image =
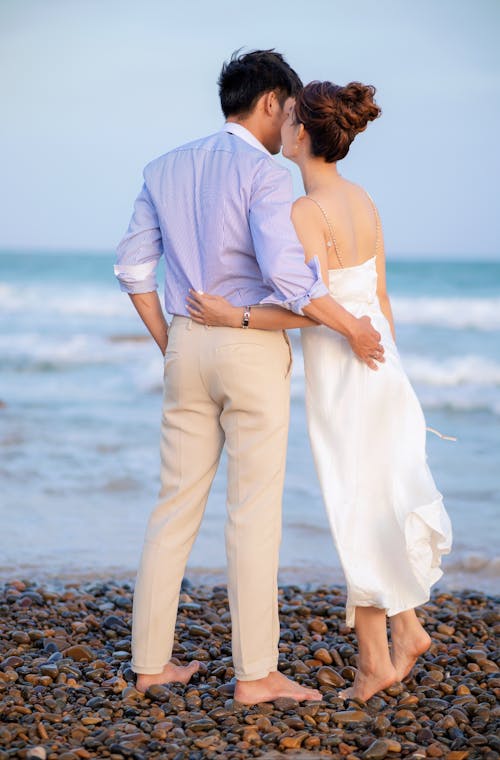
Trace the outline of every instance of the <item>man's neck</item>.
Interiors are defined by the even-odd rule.
[[[239,125],[243,127],[249,131],[264,147],[269,150],[268,146],[266,144],[266,137],[262,129],[258,123],[256,119],[248,118],[241,118],[237,116],[230,116],[225,120],[229,123],[234,123]]]

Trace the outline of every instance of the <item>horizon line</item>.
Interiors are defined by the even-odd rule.
[[[480,253],[482,254],[434,252],[429,253],[416,252],[406,253],[386,252],[386,262],[397,261],[410,261],[414,263],[421,261],[432,261],[438,263],[442,262],[457,261],[471,263],[500,263],[500,253],[496,254]],[[0,246],[0,255],[12,254],[29,255],[70,255],[81,256],[85,255],[98,256],[115,256],[115,249],[93,248],[64,248],[60,247],[54,248],[28,247],[24,246],[6,247]]]

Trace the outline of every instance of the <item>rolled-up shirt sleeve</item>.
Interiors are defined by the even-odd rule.
[[[133,294],[151,292],[157,290],[156,272],[159,260],[163,252],[162,237],[157,212],[145,182],[134,204],[134,210],[126,233],[118,245],[116,250],[117,254],[114,272],[119,282],[121,291]]]
[[[296,313],[303,314],[303,308],[309,304],[311,300],[328,294],[328,290],[322,279],[319,260],[316,256],[306,264],[304,257],[304,252],[291,221],[292,184],[289,172],[274,162],[264,161],[256,174],[252,189],[249,217],[250,229],[259,266],[265,283],[273,289],[273,295],[265,298],[261,303],[272,303],[290,309]]]

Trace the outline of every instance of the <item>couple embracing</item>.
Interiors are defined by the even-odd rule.
[[[321,699],[321,693],[290,680],[278,671],[279,618],[277,576],[289,412],[289,390],[292,355],[285,329],[301,327],[306,379],[306,404],[310,439],[324,502],[347,582],[347,625],[355,627],[360,648],[355,682],[343,695],[364,699],[404,677],[431,642],[413,609],[428,600],[430,587],[441,575],[440,558],[451,546],[451,525],[425,459],[425,417],[399,360],[389,299],[386,290],[382,230],[376,206],[366,191],[339,175],[337,164],[347,153],[353,138],[380,114],[372,87],[353,82],[342,88],[330,82],[313,82],[303,87],[297,74],[276,51],[256,51],[233,57],[219,75],[219,94],[226,121],[220,132],[174,149],[148,164],[127,233],[119,244],[115,273],[165,357],[161,442],[161,490],[148,522],[134,593],[132,629],[132,669],[137,675],[136,688],[144,692],[152,683],[188,682],[200,664],[179,665],[171,661],[180,586],[224,444],[227,452],[227,519],[225,532],[236,700],[250,705],[288,695],[299,701]],[[300,166],[306,194],[293,203],[290,173],[272,158],[283,147],[283,155]],[[168,327],[158,296],[155,273],[161,255],[165,260],[165,309],[174,317]],[[391,648],[388,643],[387,617],[391,628]]]

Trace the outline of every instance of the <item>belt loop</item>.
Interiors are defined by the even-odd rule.
[[[193,324],[193,320],[190,318],[188,318],[187,330],[192,330]]]

